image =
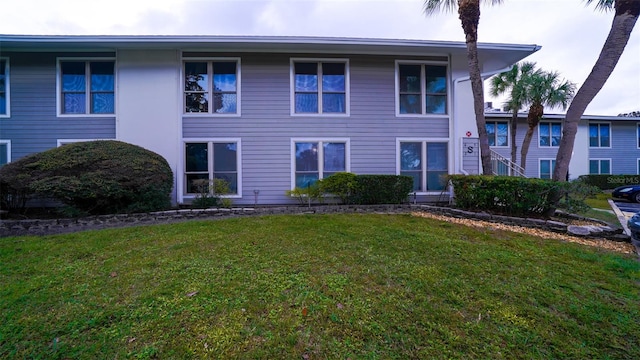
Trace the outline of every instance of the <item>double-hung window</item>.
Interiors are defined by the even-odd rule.
[[[421,115],[433,114],[440,115],[448,113],[447,106],[447,69],[446,65],[396,62],[396,66],[397,110],[397,114],[402,115],[410,114]]]
[[[559,146],[562,134],[562,127],[561,123],[549,122],[541,122],[539,125],[539,147],[557,147]]]
[[[11,141],[9,140],[0,140],[0,166],[10,162],[11,160]]]
[[[66,115],[106,115],[115,113],[115,62],[112,60],[88,60],[64,59],[59,61],[59,114]]]
[[[241,143],[239,139],[221,139],[218,140],[189,141],[185,142],[185,183],[184,190],[185,194],[196,194],[202,192],[198,180],[205,181],[208,185],[216,179],[223,180],[228,184],[230,193],[225,195],[241,197]]]
[[[343,115],[349,115],[349,65],[348,60],[336,59],[313,60],[303,59],[291,59],[292,114]]]
[[[9,97],[10,93],[9,88],[9,62],[7,58],[0,58],[0,117],[8,117],[10,113],[9,110],[10,102]]]
[[[325,139],[321,140],[309,139],[292,139],[292,188],[306,188],[312,185],[317,181],[327,177],[338,172],[346,172],[350,171],[349,149],[349,139]]]
[[[589,174],[611,174],[611,159],[590,159],[589,162]]]
[[[236,58],[230,59],[215,59],[210,61],[191,59],[184,62],[184,113],[220,114],[233,115],[239,114],[240,104],[240,60]]]
[[[413,178],[413,191],[421,193],[432,191],[440,191],[444,189],[446,184],[445,175],[448,174],[448,143],[435,141],[411,140],[397,140],[398,157],[397,160],[397,174],[409,176]]]
[[[556,160],[554,159],[540,159],[539,162],[539,177],[542,179],[551,179],[554,171],[555,170]]]
[[[606,148],[611,147],[611,143],[610,124],[606,123],[590,123],[589,126],[589,147],[602,147]]]
[[[508,139],[509,131],[508,122],[502,121],[486,121],[486,128],[490,147],[509,147]]]

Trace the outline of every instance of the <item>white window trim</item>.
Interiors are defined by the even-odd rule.
[[[612,170],[613,165],[612,158],[590,158],[588,159],[589,163],[589,170],[590,168],[590,162],[593,161],[598,161],[598,173],[596,174],[589,173],[589,174],[594,175],[611,175],[613,172],[613,168]],[[609,161],[609,173],[605,173],[607,174],[601,172],[601,161]]]
[[[396,138],[396,149],[395,153],[396,163],[396,175],[400,175],[401,171],[400,150],[400,144],[404,142],[420,142],[424,144],[431,143],[446,143],[448,156],[447,163],[447,173],[451,175],[452,163],[451,145],[448,138]],[[445,190],[429,191],[423,191],[415,192],[416,195],[438,195],[444,193],[448,193],[446,186]],[[423,167],[426,167],[426,145],[422,147],[421,159],[423,159]],[[422,188],[426,188],[426,176],[423,176],[423,180],[421,186]],[[422,168],[423,175],[426,175],[426,168]]]
[[[118,83],[117,85],[117,61],[115,57],[58,57],[56,61],[56,107],[57,117],[80,118],[85,118],[89,117],[94,118],[111,118],[116,117],[117,109]],[[62,74],[61,69],[61,63],[66,61],[86,62],[86,66],[90,66],[87,64],[96,61],[114,61],[114,113],[108,114],[94,114],[90,112],[90,105],[86,108],[88,112],[83,114],[67,114],[62,112],[62,89],[61,78]],[[90,89],[85,89],[86,94],[89,95]],[[90,96],[87,96],[86,101],[90,103]]]
[[[450,71],[450,66],[449,62],[439,61],[401,60],[395,60],[395,68],[394,72],[395,80],[395,111],[396,117],[431,118],[451,118],[452,106],[451,92],[452,85],[450,81],[451,76]],[[437,65],[446,67],[447,101],[446,99],[447,112],[444,114],[434,114],[426,113],[426,103],[425,99],[421,99],[423,113],[419,114],[406,114],[400,113],[400,107],[399,90],[400,86],[399,71],[399,65],[405,65],[403,64],[416,65],[422,65],[421,72],[421,96],[423,97],[426,92],[426,83],[422,79],[424,75],[424,65]]]
[[[539,158],[538,161],[538,178],[541,179],[542,179],[541,174],[541,162],[544,161],[550,161],[550,171],[551,171],[549,180],[550,179],[553,177],[553,173],[555,169],[555,165],[552,163],[556,161],[556,158]]]
[[[94,138],[92,139],[57,139],[57,147],[68,144],[81,142],[98,141],[115,140],[117,139],[104,139]]]
[[[4,70],[5,72],[5,91],[6,99],[5,97],[6,103],[6,114],[0,114],[0,118],[7,118],[11,117],[11,113],[10,86],[11,81],[10,77],[10,61],[8,57],[0,57],[0,60],[4,60],[6,65]]]
[[[183,138],[181,143],[179,176],[177,176],[177,184],[179,201],[186,199],[193,199],[197,196],[194,194],[187,194],[186,192],[185,178],[186,174],[185,149],[185,145],[188,143],[237,143],[237,175],[238,179],[237,188],[237,194],[222,195],[221,198],[227,198],[238,199],[242,198],[242,143],[241,138]],[[213,162],[209,160],[209,172],[212,173]]]
[[[613,140],[613,128],[611,124],[611,122],[594,121],[588,123],[588,128],[587,128],[589,144],[589,148],[594,149],[610,149],[612,148]],[[591,146],[590,143],[590,132],[589,127],[592,125],[604,125],[602,124],[610,126],[609,127],[609,145],[608,147],[602,146]],[[600,132],[598,132],[598,139],[600,139]]]
[[[12,161],[11,158],[12,151],[11,150],[11,140],[0,140],[0,144],[6,144],[7,154],[7,163],[9,163]]]
[[[290,168],[291,176],[291,181],[290,188],[291,190],[295,189],[296,181],[295,177],[296,167],[296,160],[295,153],[296,155],[295,144],[298,143],[304,143],[315,142],[319,144],[320,149],[323,143],[345,143],[345,172],[351,172],[350,138],[291,138],[290,148],[291,158]],[[323,173],[324,169],[322,167],[324,155],[324,151],[320,150],[318,155],[319,169],[319,179],[323,178]]]
[[[510,121],[498,120],[488,120],[490,121],[486,121],[486,124],[492,123],[493,124],[502,123],[506,123],[507,127],[507,145],[505,146],[490,146],[491,148],[504,149],[510,148],[511,138],[510,139],[511,132]]]
[[[295,117],[350,117],[350,62],[348,58],[290,58],[290,116]],[[328,63],[345,63],[345,113],[322,113],[322,79],[320,78],[321,74],[319,74],[318,85],[318,113],[296,113],[295,110],[296,106],[295,101],[295,68],[294,64],[297,62]]]
[[[637,158],[636,161],[637,168],[637,172],[636,174],[640,175],[640,158]]]
[[[181,112],[184,117],[241,117],[241,98],[242,100],[241,91],[242,84],[241,67],[241,57],[182,57],[180,72],[180,89],[182,108]],[[209,106],[209,111],[205,113],[186,112],[186,100],[184,87],[185,77],[185,63],[190,62],[207,62],[208,75],[212,73],[212,62],[231,62],[236,61],[236,74],[237,78],[236,99],[236,113],[215,113],[211,106]],[[213,95],[213,88],[209,92],[210,97]],[[212,105],[212,99],[209,98],[209,105]]]
[[[637,123],[636,138],[637,136],[636,141],[637,149],[640,149],[640,122]]]
[[[540,143],[541,136],[540,133],[540,124],[545,123],[550,125],[550,135],[552,138],[552,125],[558,124],[560,125],[561,135],[561,139],[562,137],[562,132],[564,129],[562,123],[563,122],[551,121],[540,121],[540,122],[537,127],[538,131],[538,138],[537,142],[538,148],[543,149],[555,149],[559,148],[559,144],[558,146],[551,146],[553,145],[545,146],[541,146]],[[550,144],[552,143],[550,138]]]

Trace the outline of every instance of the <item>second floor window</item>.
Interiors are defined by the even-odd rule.
[[[60,113],[67,115],[96,114],[115,114],[115,62],[99,60],[91,61],[85,61],[65,60],[60,62]]]
[[[609,124],[601,123],[597,123],[593,124],[589,124],[589,147],[610,147],[610,136],[610,128]]]
[[[542,122],[539,125],[539,147],[558,147],[560,143],[562,132],[562,126],[560,123]]]
[[[8,62],[6,59],[0,59],[0,116],[4,116],[8,115],[9,102],[8,91],[9,85]]]
[[[217,60],[215,61],[189,61],[184,63],[184,99],[185,113],[224,114],[238,114],[239,92],[239,64],[238,60]]]
[[[447,69],[445,65],[411,64],[398,64],[397,68],[398,88],[397,101],[398,105],[397,114],[447,114]]]
[[[486,121],[486,128],[490,147],[491,146],[504,147],[508,146],[508,133],[509,131],[507,122],[497,121]]]
[[[348,114],[347,88],[348,86],[347,67],[346,61],[330,61],[310,62],[299,60],[293,61],[293,92],[294,114]]]

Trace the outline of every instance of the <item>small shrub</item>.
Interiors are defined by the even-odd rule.
[[[287,196],[295,198],[301,205],[307,204],[311,201],[312,202],[323,202],[324,197],[318,181],[312,185],[308,187],[304,188],[297,187],[292,190],[288,190],[285,192]]]
[[[194,187],[198,193],[192,203],[192,206],[198,208],[206,208],[219,206],[222,207],[231,207],[232,202],[231,199],[221,197],[221,195],[228,194],[230,193],[229,183],[222,179],[215,179],[211,180],[207,179],[200,179],[193,182]]]
[[[170,206],[170,194],[173,187],[173,174],[167,162],[162,156],[138,146],[118,141],[109,140],[73,143],[24,157],[0,168],[0,180],[3,206],[20,207],[29,199],[34,197],[52,199],[75,209],[74,211],[96,214],[128,212],[141,212],[161,210]]]
[[[358,190],[358,186],[357,175],[346,172],[338,172],[324,179],[320,180],[320,189],[322,192],[332,194],[338,197],[342,203],[347,204],[351,203],[351,198]]]

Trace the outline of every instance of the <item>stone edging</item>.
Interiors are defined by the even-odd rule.
[[[71,219],[23,220],[0,220],[0,237],[30,235],[47,235],[108,228],[169,223],[200,219],[215,219],[223,217],[232,217],[252,215],[305,214],[345,213],[408,213],[412,211],[423,211],[461,218],[474,219],[506,224],[537,228],[577,236],[600,238],[604,238],[616,241],[630,241],[629,237],[623,234],[621,229],[615,229],[605,224],[601,226],[575,226],[556,221],[531,218],[519,218],[466,211],[452,208],[427,205],[327,205],[307,207],[301,206],[292,206],[245,208],[236,208],[186,209],[134,214],[103,215]]]

